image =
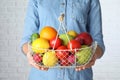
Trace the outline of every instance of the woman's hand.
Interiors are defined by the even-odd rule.
[[[33,59],[32,54],[31,56],[30,52],[27,53],[27,58],[30,65],[40,70],[46,70],[47,72],[48,68],[46,68],[42,67],[35,63],[35,61]]]

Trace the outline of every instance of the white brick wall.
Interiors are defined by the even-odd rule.
[[[24,20],[27,3],[27,0],[1,0],[0,5],[0,80],[27,80],[28,75],[29,71],[29,66],[26,59],[22,56],[22,54],[19,49],[19,43],[22,35]],[[120,15],[119,17],[120,11],[119,7],[120,0],[101,0],[102,11],[103,19],[103,30],[105,43],[106,47],[106,51],[105,54],[101,59],[97,61],[95,66],[93,67],[94,71],[94,80],[119,80],[120,78],[119,73],[120,75],[120,56],[119,51],[120,39],[119,34],[120,36],[120,25],[119,23],[120,19]]]
[[[22,34],[24,19],[27,3],[27,1],[25,0],[1,0],[0,3],[0,80],[27,80],[28,73],[29,71],[29,67],[27,61],[22,55],[22,53],[20,53],[19,46],[20,41]]]

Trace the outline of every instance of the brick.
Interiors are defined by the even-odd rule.
[[[0,14],[3,13],[7,12],[7,8],[2,6],[2,7],[0,7]],[[0,15],[1,17],[2,15]],[[1,5],[0,5],[1,6]]]
[[[0,46],[0,51],[7,51],[8,49],[4,46]]]
[[[15,35],[15,32],[13,32],[9,31],[8,34],[9,35],[5,38],[8,40],[9,43],[9,40],[16,40],[17,39],[17,35]],[[12,43],[11,42],[11,44],[12,44]]]
[[[28,68],[27,69],[25,68],[18,68],[18,72],[22,73],[26,74],[24,73],[29,74],[28,72],[30,71],[30,67],[28,66],[24,66]]]
[[[17,48],[16,46],[8,46],[7,50],[8,48],[8,51],[12,51],[13,50],[14,51],[15,50],[16,52]]]
[[[6,68],[8,68],[8,64],[4,62],[0,62],[0,67],[1,69]]]
[[[8,63],[8,66],[11,68],[16,68],[16,69],[20,67],[21,67],[21,63],[20,65],[18,61],[18,63],[14,62],[10,62],[12,63]]]
[[[8,46],[12,46],[15,47],[13,46],[17,47],[15,46],[19,43],[18,42],[15,38],[15,41],[13,38],[12,40],[8,40]],[[15,35],[14,37],[16,37]]]
[[[10,58],[12,57],[0,57],[0,61],[3,62],[5,62],[5,64],[9,62],[16,62],[17,59],[14,57]]]
[[[0,73],[0,79],[1,80],[1,78],[8,78],[8,74],[6,72],[4,73]]]
[[[3,73],[8,73],[9,74],[13,72],[17,73],[17,68],[12,67],[14,68],[10,67],[12,68],[7,67],[9,68],[0,68],[0,72]]]
[[[8,77],[13,78],[22,78],[20,77],[25,78],[25,74],[24,76],[23,73],[19,73],[13,72],[12,74],[8,74]]]
[[[8,56],[8,51],[0,51],[1,53],[0,52],[0,57],[3,57]],[[0,45],[0,47],[1,47],[1,46]]]
[[[4,47],[8,46],[8,40],[7,42],[6,37],[1,36],[0,41],[0,48],[6,48]],[[1,50],[1,52],[2,52],[2,51]]]

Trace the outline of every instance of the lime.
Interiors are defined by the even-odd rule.
[[[34,33],[32,34],[30,40],[31,38],[31,42],[32,42],[41,36],[37,33]]]

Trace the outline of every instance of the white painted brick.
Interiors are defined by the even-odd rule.
[[[0,48],[6,48],[4,47],[8,46],[8,40],[6,40],[6,37],[1,36],[0,41]],[[2,54],[2,51],[1,52]]]
[[[16,69],[20,67],[22,67],[20,63],[19,65],[19,61],[18,63],[14,62],[10,62],[12,63],[8,63],[8,66],[11,68],[15,68]]]
[[[7,51],[8,49],[4,46],[0,46],[0,51]]]
[[[13,67],[3,68],[4,67],[0,68],[0,72],[2,73],[6,73],[5,72],[10,74],[10,73],[14,72],[17,73],[17,69],[14,69],[14,67],[12,68]]]
[[[27,69],[22,68],[18,68],[18,72],[25,74],[25,73],[30,74],[28,73],[30,69],[30,68],[31,67],[27,66],[26,65]],[[26,73],[26,71],[27,71],[27,72]]]
[[[1,73],[0,74],[0,79],[3,78],[8,78],[8,74],[5,73],[7,72],[3,73],[5,72]]]
[[[9,51],[15,50],[16,52],[17,48],[16,46],[8,46],[7,50],[8,48],[8,52]]]
[[[13,72],[12,74],[8,74],[9,77],[11,78],[11,77],[15,78],[19,78],[24,77],[26,76],[20,73]]]
[[[0,62],[0,68],[3,69],[8,68],[8,64],[4,62]]]
[[[7,8],[0,7],[0,14],[3,14],[7,12]],[[0,16],[4,16],[2,15],[0,15]]]
[[[13,46],[13,47],[17,45],[18,43],[19,42],[15,39],[11,39],[13,40],[9,40],[8,43],[9,46]],[[15,35],[14,37],[16,37]]]
[[[14,57],[13,58],[7,57],[1,57],[0,60],[1,62],[5,62],[6,65],[8,62],[16,62],[17,59]]]
[[[8,41],[9,43],[9,40],[17,40],[17,35],[14,34],[16,33],[9,31],[11,30],[7,30],[10,32],[7,32],[8,34],[6,38]]]

